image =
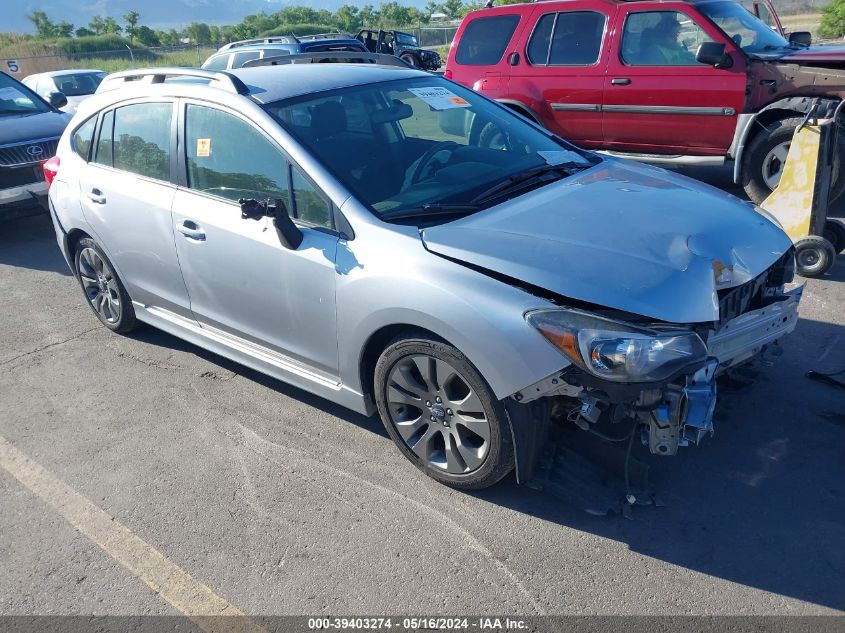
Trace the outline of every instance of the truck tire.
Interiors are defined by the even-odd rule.
[[[419,61],[415,55],[408,53],[400,55],[400,59],[404,61],[414,68],[419,68],[420,64]]]
[[[790,117],[776,121],[754,137],[744,155],[742,169],[742,185],[749,198],[757,204],[762,203],[771,193],[779,181],[791,141],[797,128],[803,121],[804,117]],[[842,159],[842,152],[838,152],[835,161],[830,200],[834,200],[845,192],[845,178],[841,167]],[[840,146],[845,145],[845,140],[840,139]]]
[[[836,259],[836,251],[834,246],[825,238],[818,236],[810,236],[795,242],[796,264],[798,274],[807,278],[813,278],[820,277],[827,273],[834,264]]]

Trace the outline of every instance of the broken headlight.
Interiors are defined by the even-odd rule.
[[[688,331],[660,330],[639,327],[574,310],[564,309],[535,310],[526,314],[526,320],[574,363],[591,374],[615,382],[653,382],[667,379],[686,367],[704,361],[707,355],[706,347],[698,335]]]

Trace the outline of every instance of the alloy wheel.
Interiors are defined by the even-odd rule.
[[[110,324],[115,324],[120,321],[122,310],[119,290],[114,272],[102,257],[93,248],[85,248],[80,251],[78,259],[79,274],[83,289],[89,301],[102,320]]]
[[[491,429],[487,414],[479,397],[465,377],[449,363],[434,357],[422,354],[415,354],[399,359],[390,370],[385,390],[385,396],[391,421],[407,447],[421,460],[431,467],[452,474],[465,474],[476,470],[482,466],[490,450]]]

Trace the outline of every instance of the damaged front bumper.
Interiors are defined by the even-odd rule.
[[[513,395],[506,404],[513,428],[517,462],[517,476],[520,483],[530,479],[552,421],[571,422],[588,432],[620,425],[639,431],[643,442],[653,454],[667,456],[676,454],[678,448],[699,443],[705,436],[714,434],[713,415],[717,398],[716,378],[721,374],[760,355],[766,348],[794,330],[798,321],[798,307],[804,290],[802,286],[788,292],[781,291],[768,298],[766,306],[744,312],[702,333],[707,349],[706,361],[690,370],[674,376],[663,383],[637,384],[603,383],[572,366]]]

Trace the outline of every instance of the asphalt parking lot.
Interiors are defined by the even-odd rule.
[[[58,251],[48,216],[7,222],[0,229],[0,458],[29,473],[24,483],[0,466],[0,615],[53,614],[157,615],[179,613],[164,597],[169,587],[151,588],[138,566],[126,562],[128,546],[142,543],[160,553],[154,564],[183,571],[232,606],[247,614],[782,614],[843,614],[845,608],[845,391],[806,379],[804,372],[845,370],[845,256],[826,278],[808,282],[799,325],[775,365],[761,368],[754,386],[720,396],[714,437],[669,459],[653,461],[652,479],[667,506],[636,509],[633,519],[590,516],[547,495],[517,486],[511,476],[495,489],[467,495],[439,485],[411,467],[390,442],[377,418],[367,419],[147,327],[125,337],[100,327]],[[99,515],[127,528],[123,541],[89,536]],[[64,487],[89,506],[55,500]]]

